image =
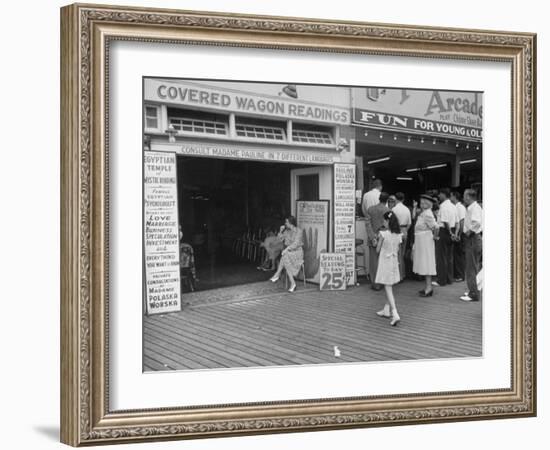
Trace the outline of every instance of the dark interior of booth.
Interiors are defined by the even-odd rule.
[[[460,161],[460,174],[458,182],[452,185],[452,164],[455,159],[455,154],[441,152],[434,150],[438,143],[434,144],[430,141],[425,144],[422,149],[409,147],[390,143],[379,144],[365,143],[358,143],[356,149],[356,155],[363,158],[363,173],[365,189],[369,189],[370,185],[374,179],[380,179],[383,183],[383,190],[391,194],[398,192],[403,192],[406,198],[405,203],[410,207],[413,199],[417,199],[420,194],[433,190],[448,187],[461,193],[467,188],[474,188],[478,191],[478,195],[482,198],[482,152],[481,145],[471,144],[463,144],[456,150]]]
[[[193,157],[178,155],[177,164],[179,221],[183,236],[181,241],[193,248],[196,280],[192,289],[198,291],[265,281],[272,277],[273,271],[258,269],[265,261],[266,252],[259,244],[271,233],[276,233],[291,211],[291,170],[298,167],[302,168],[308,166],[291,164],[225,159]],[[314,175],[299,178],[299,189],[301,200],[317,200],[319,196],[319,179]],[[184,286],[182,291],[191,290],[189,286]]]

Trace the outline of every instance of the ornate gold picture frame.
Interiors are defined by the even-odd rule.
[[[71,446],[284,432],[532,416],[536,414],[536,207],[536,35],[528,33],[422,27],[281,17],[75,4],[61,8],[61,441]],[[107,105],[109,45],[116,40],[163,43],[200,44],[249,48],[451,59],[506,62],[511,65],[512,131],[512,213],[511,384],[510,388],[365,397],[358,393],[356,397],[315,400],[295,400],[238,404],[114,411],[109,406],[109,333],[108,324],[109,250],[108,227],[109,190],[108,153],[109,112]]]

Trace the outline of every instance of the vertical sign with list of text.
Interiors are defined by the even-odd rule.
[[[147,314],[156,314],[177,311],[181,310],[180,271],[179,262],[179,232],[178,221],[176,155],[171,153],[144,151],[144,238],[146,289],[146,304]]]
[[[356,185],[355,178],[355,164],[336,163],[334,166],[334,252],[339,253],[344,253],[346,256],[346,282],[347,286],[355,284],[355,189]]]

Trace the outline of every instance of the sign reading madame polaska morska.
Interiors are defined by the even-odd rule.
[[[147,314],[154,314],[171,312],[181,310],[180,272],[179,263],[179,240],[177,194],[176,156],[174,153],[169,153],[145,151],[144,158],[144,238],[146,289],[146,306]]]

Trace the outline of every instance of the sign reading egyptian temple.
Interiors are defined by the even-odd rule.
[[[145,151],[144,160],[144,232],[146,307],[147,314],[156,314],[177,311],[181,310],[180,271],[179,264],[179,249],[177,195],[176,154],[170,153]]]

